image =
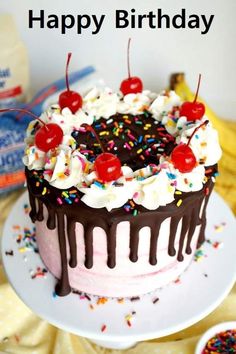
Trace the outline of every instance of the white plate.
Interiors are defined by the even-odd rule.
[[[9,280],[16,292],[26,305],[41,317],[58,327],[70,332],[86,337],[98,340],[113,341],[136,341],[150,339],[170,334],[194,324],[216,308],[229,292],[235,281],[236,267],[236,228],[234,216],[223,200],[215,192],[210,199],[208,210],[208,223],[206,235],[210,242],[206,242],[201,249],[204,255],[198,262],[193,262],[187,271],[181,276],[180,280],[152,293],[142,296],[140,300],[134,301],[127,299],[122,303],[118,303],[116,299],[109,298],[105,304],[96,305],[97,297],[91,295],[91,302],[74,294],[64,297],[53,297],[54,286],[56,281],[52,275],[47,273],[46,277],[32,279],[30,271],[34,270],[39,266],[44,267],[38,254],[32,251],[18,252],[21,245],[16,243],[16,237],[25,227],[33,229],[33,225],[29,219],[27,207],[28,199],[26,192],[16,203],[5,224],[2,243],[2,254],[4,266]],[[130,320],[131,326],[128,326],[126,316],[134,312]],[[6,251],[14,251],[14,256],[6,255]],[[214,242],[220,242],[220,247],[213,247]],[[105,331],[101,331],[102,325],[106,325]],[[158,297],[159,301],[154,304],[153,300]],[[95,309],[89,308],[92,303]]]

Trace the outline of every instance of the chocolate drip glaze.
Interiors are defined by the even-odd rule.
[[[185,251],[188,255],[192,253],[191,244],[192,239],[196,226],[198,223],[199,215],[201,204],[202,203],[198,202],[198,205],[192,210],[190,218],[190,223],[187,238],[186,250]]]
[[[183,204],[179,207],[176,206],[176,201],[170,204],[166,207],[159,207],[157,210],[151,211],[139,206],[139,214],[135,216],[128,214],[121,208],[115,210],[109,213],[104,209],[91,209],[81,202],[79,206],[80,213],[75,206],[65,205],[60,206],[51,202],[49,193],[48,198],[35,193],[35,189],[30,187],[33,185],[28,181],[31,209],[31,216],[32,220],[41,219],[43,214],[43,203],[48,208],[48,217],[47,224],[50,230],[55,228],[57,223],[58,234],[61,257],[61,264],[62,270],[61,277],[56,287],[56,291],[58,295],[63,296],[67,294],[71,291],[68,277],[68,262],[71,267],[76,267],[77,263],[75,226],[76,222],[81,223],[84,230],[85,256],[85,267],[89,269],[93,267],[93,229],[97,226],[101,227],[105,232],[107,236],[107,265],[111,268],[115,267],[116,263],[116,231],[118,223],[124,221],[129,221],[130,225],[130,260],[135,263],[138,259],[139,231],[147,225],[150,229],[150,245],[149,260],[150,264],[155,265],[158,261],[156,257],[159,231],[163,221],[171,217],[169,237],[168,252],[170,256],[176,256],[175,242],[176,232],[179,224],[182,219],[182,224],[178,251],[177,254],[177,260],[182,261],[184,257],[183,247],[186,237],[186,253],[190,255],[191,251],[190,245],[196,226],[200,224],[201,226],[198,242],[198,247],[204,240],[204,233],[206,221],[205,213],[209,197],[213,187],[213,182],[209,179],[206,185],[209,191],[209,195],[205,195],[204,188],[202,191],[182,194]],[[67,260],[66,237],[68,238],[68,243],[70,251],[70,261]],[[200,210],[203,204],[201,219],[199,216]],[[65,217],[67,226],[65,229]]]
[[[112,224],[108,230],[107,235],[107,252],[108,256],[107,260],[107,264],[109,268],[114,268],[116,264],[116,229],[117,225],[116,224]]]
[[[175,256],[176,252],[175,247],[175,240],[177,228],[181,218],[182,217],[178,215],[171,218],[170,228],[169,243],[168,250],[168,254],[171,256]]]
[[[89,269],[92,268],[93,264],[93,231],[94,225],[90,224],[86,225],[84,225],[84,230],[85,248],[85,267]]]
[[[183,247],[185,239],[186,234],[189,228],[190,218],[190,216],[189,211],[182,219],[182,225],[180,237],[179,244],[179,248],[177,258],[177,260],[181,262],[184,259],[183,254]]]
[[[66,248],[65,229],[64,214],[57,213],[58,233],[59,240],[59,244],[61,256],[61,277],[59,281],[56,286],[56,293],[61,296],[65,296],[71,292],[71,289],[69,283],[68,274],[67,259]]]
[[[76,246],[77,248],[76,241],[75,226],[75,222],[68,219],[67,222],[67,232],[69,245],[70,251],[70,259],[69,264],[71,268],[75,268],[77,264],[77,257]]]
[[[210,194],[213,188],[213,183],[210,178],[201,191],[189,193],[183,193],[181,196],[183,203],[178,208],[175,201],[165,207],[160,207],[156,210],[151,211],[146,209],[141,206],[137,206],[139,213],[135,218],[132,214],[127,214],[122,208],[116,209],[109,212],[105,209],[94,209],[90,208],[81,202],[78,206],[70,205],[57,205],[55,201],[57,190],[50,186],[50,192],[47,196],[43,196],[40,190],[36,189],[33,179],[31,178],[30,171],[26,171],[30,199],[31,209],[30,215],[33,221],[42,220],[43,214],[43,204],[47,207],[48,213],[47,225],[49,229],[53,229],[57,227],[61,257],[61,264],[62,270],[61,277],[56,287],[57,294],[63,296],[70,292],[70,288],[68,276],[68,262],[71,267],[77,266],[77,253],[75,229],[75,223],[81,223],[84,230],[85,256],[85,267],[89,269],[93,266],[93,229],[97,226],[102,228],[107,236],[107,265],[111,268],[115,267],[116,263],[116,231],[118,223],[127,220],[130,224],[130,260],[135,263],[138,259],[139,235],[139,230],[146,226],[150,227],[150,245],[149,260],[150,264],[155,265],[158,261],[156,257],[159,231],[163,221],[171,217],[170,226],[169,238],[168,253],[171,257],[176,255],[175,242],[176,233],[179,223],[182,219],[182,225],[178,251],[177,256],[178,261],[182,261],[184,257],[183,247],[186,237],[186,253],[191,255],[191,242],[196,226],[200,224],[200,231],[198,241],[198,247],[203,243],[206,223],[206,209]],[[70,257],[69,261],[67,260],[66,237],[68,238],[68,243],[70,251]],[[65,231],[65,218],[67,227]],[[202,215],[199,215],[202,208]],[[43,184],[41,188],[45,188]],[[208,189],[208,193],[204,192]]]
[[[205,238],[206,219],[206,209],[208,204],[209,198],[214,186],[213,183],[209,186],[209,191],[207,196],[205,198],[204,204],[203,208],[200,223],[201,221],[201,226],[198,240],[197,247],[200,247],[203,242],[204,242]]]
[[[29,214],[30,217],[33,223],[34,222],[37,220],[36,203],[36,200],[32,193],[31,193],[29,189],[29,198],[31,209],[31,210]]]
[[[44,218],[43,213],[43,203],[39,198],[38,200],[38,209],[37,213],[36,218],[38,221],[43,221]]]
[[[55,209],[52,207],[48,205],[47,204],[48,213],[47,226],[49,230],[51,230],[55,229],[56,225]]]
[[[149,261],[151,265],[156,265],[157,263],[156,252],[157,254],[157,245],[159,233],[160,228],[162,221],[161,219],[158,223],[155,223],[151,229],[150,249],[149,256]]]
[[[130,225],[130,253],[129,257],[132,262],[136,262],[138,259],[138,253],[139,235],[140,225],[136,224],[132,222]]]

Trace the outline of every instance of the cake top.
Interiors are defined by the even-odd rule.
[[[192,121],[182,114],[180,98],[173,91],[156,94],[146,90],[135,94],[114,93],[109,88],[102,89],[94,88],[82,98],[82,106],[74,114],[68,107],[62,108],[57,104],[50,107],[40,118],[42,122],[35,120],[30,123],[27,130],[25,155],[23,161],[29,170],[39,171],[42,178],[50,185],[65,192],[70,189],[76,188],[82,195],[81,201],[93,208],[105,208],[109,211],[124,206],[129,199],[147,209],[153,210],[173,202],[175,193],[200,191],[207,180],[208,167],[216,164],[221,155],[217,132],[207,120],[206,116]],[[56,123],[61,129],[64,135],[57,146],[46,151],[42,151],[35,141],[39,129],[43,123]],[[104,177],[107,173],[99,172],[97,157],[102,155],[102,150],[118,157],[112,163],[118,168],[120,163],[121,173],[112,175],[109,181]],[[184,168],[176,162],[176,146],[183,150],[183,145],[189,149],[184,151]],[[106,167],[102,164],[101,171]],[[177,154],[177,159],[183,158]]]

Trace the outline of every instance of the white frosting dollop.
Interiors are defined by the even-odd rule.
[[[81,108],[76,114],[72,114],[72,113],[69,108],[64,108],[60,113],[60,109],[52,109],[50,108],[49,110],[41,115],[40,118],[43,122],[47,124],[50,123],[54,123],[59,125],[63,131],[64,135],[70,135],[74,130],[78,130],[82,124],[86,123],[87,124],[91,125],[93,122],[93,116],[86,114]],[[27,136],[31,136],[31,137],[35,135],[34,128],[35,124],[39,124],[40,127],[42,125],[36,120],[35,120],[31,122],[30,123],[27,129]],[[54,105],[53,107],[58,107]]]
[[[47,156],[44,173],[44,178],[53,186],[59,189],[66,189],[81,183],[83,179],[83,172],[84,166],[87,162],[84,156],[76,150],[74,151],[69,147],[64,145],[60,145],[57,149],[48,153]]]
[[[72,131],[77,130],[79,129],[81,125],[85,123],[91,125],[93,122],[93,118],[92,116],[87,114],[81,109],[75,114],[72,113],[69,108],[65,108],[60,112],[56,112],[58,111],[52,112],[52,113],[47,120],[47,122],[54,123],[58,124],[62,129],[64,134],[66,135],[71,134]]]
[[[150,210],[155,210],[160,206],[164,206],[170,203],[174,200],[174,196],[175,188],[171,185],[171,181],[168,177],[166,173],[165,168],[156,175],[151,176],[145,179],[138,182],[138,186],[133,198],[135,202]]]
[[[152,103],[149,108],[149,112],[153,115],[154,118],[158,120],[162,120],[162,117],[167,115],[167,113],[171,111],[175,106],[179,106],[180,104],[180,98],[174,91],[171,91],[167,92],[163,92],[159,95],[157,97]]]
[[[204,127],[201,127],[195,134],[191,140],[189,145],[193,151],[197,161],[205,166],[209,166],[213,165],[217,163],[221,157],[222,153],[219,143],[218,134],[216,130],[212,126],[210,122]],[[203,118],[202,120],[190,125],[186,125],[182,133],[175,141],[179,144],[180,142],[187,143],[189,138],[193,132],[196,127],[203,123],[206,119]]]
[[[95,117],[96,121],[102,117],[106,119],[117,113],[132,114],[142,114],[146,110],[148,110],[151,103],[156,96],[157,95],[148,90],[144,90],[143,92],[135,94],[128,94],[124,96],[114,93],[108,88],[103,91],[96,88],[90,90],[84,98],[83,109],[91,116]]]
[[[89,112],[89,116],[93,117],[97,120],[101,118],[102,117],[106,119],[107,119],[111,116],[117,113],[117,107],[119,100],[119,99],[118,95],[114,93],[109,89],[108,88],[103,91],[99,90],[96,87],[89,92],[87,94],[84,98],[83,101],[83,109],[87,112]]]
[[[142,114],[146,109],[147,111],[151,102],[151,92],[147,90],[146,90],[141,93],[133,94],[128,94],[123,97],[123,101],[120,101],[117,107],[117,112],[121,113],[130,114]]]
[[[167,116],[169,115],[164,115],[161,121],[162,123],[165,127],[168,133],[175,137],[179,135],[181,135],[181,133],[185,127],[187,123],[187,118],[185,117],[180,117],[179,119],[175,119],[172,117]]]
[[[186,173],[182,173],[177,169],[175,169],[172,163],[167,160],[163,158],[161,158],[162,165],[166,168],[165,169],[166,173],[169,179],[172,180],[172,183],[177,190],[184,192],[192,192],[197,191],[202,189],[205,177],[205,169],[203,165],[199,165],[194,168],[191,172]]]
[[[131,199],[134,193],[135,187],[135,181],[126,181],[126,177],[131,175],[132,171],[129,167],[123,166],[122,169],[123,176],[120,177],[116,182],[117,183],[112,182],[108,182],[104,185],[97,183],[91,183],[89,187],[83,188],[79,188],[80,191],[84,193],[84,195],[81,200],[87,205],[93,208],[101,208],[105,207],[109,211],[113,210],[111,209],[122,207],[126,203],[128,199]],[[91,182],[96,176],[94,172],[87,181]]]
[[[204,166],[200,165],[196,167],[190,172],[188,173],[181,173],[180,171],[176,170],[175,169],[176,177],[176,188],[181,191],[184,192],[192,192],[197,191],[202,189],[205,175],[205,170]]]
[[[34,145],[28,146],[27,146],[25,150],[25,154],[23,157],[23,162],[26,167],[30,170],[40,170],[44,168],[45,164],[45,160],[46,156],[45,152],[44,152],[40,150]]]

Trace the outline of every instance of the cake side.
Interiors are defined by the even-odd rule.
[[[183,206],[178,207],[174,204],[162,211],[145,211],[134,218],[132,215],[125,219],[123,215],[108,218],[107,212],[97,214],[95,210],[86,217],[82,207],[65,207],[64,211],[57,209],[45,202],[35,200],[35,214],[30,214],[36,221],[37,242],[42,259],[50,271],[59,279],[58,293],[63,294],[70,290],[70,286],[76,289],[101,296],[133,296],[148,292],[163,286],[176,279],[189,265],[196,249],[204,240],[206,205],[213,185],[210,181],[206,187],[210,189],[208,196],[204,192],[186,196]],[[61,265],[61,257],[67,258],[67,262]],[[52,230],[48,229],[49,224],[57,226]],[[40,202],[48,207],[39,208]]]

